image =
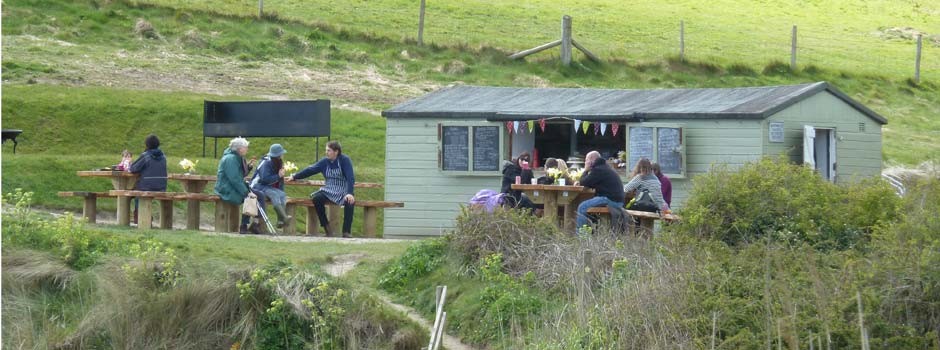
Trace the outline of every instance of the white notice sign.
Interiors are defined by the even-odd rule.
[[[769,125],[769,142],[784,142],[784,122],[770,122]]]

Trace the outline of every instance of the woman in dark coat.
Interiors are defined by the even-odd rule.
[[[159,149],[160,141],[156,135],[152,134],[145,138],[145,144],[146,150],[129,166],[129,171],[140,176],[136,184],[134,189],[140,191],[156,191],[165,192],[167,187],[167,161],[163,152]],[[135,224],[138,219],[139,198],[135,198],[134,214],[133,216]]]
[[[326,144],[326,156],[314,164],[300,171],[292,177],[288,177],[287,181],[309,177],[323,172],[325,179],[325,186],[311,195],[320,223],[328,237],[333,235],[326,213],[325,205],[329,202],[344,207],[344,216],[342,232],[344,238],[350,238],[355,203],[354,190],[355,178],[351,159],[342,153],[342,147],[338,141],[331,141]]]
[[[523,152],[514,161],[508,161],[503,164],[502,173],[503,174],[501,192],[507,195],[505,204],[514,208],[535,209],[535,205],[518,190],[512,190],[511,185],[515,183],[517,175],[520,179],[520,183],[525,184],[530,184],[533,174],[532,170],[529,168],[530,156],[528,152]]]

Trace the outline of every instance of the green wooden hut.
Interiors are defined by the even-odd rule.
[[[841,182],[860,177],[877,176],[881,170],[881,128],[887,120],[825,82],[798,85],[731,88],[627,90],[621,89],[485,87],[475,86],[452,86],[406,102],[382,112],[387,121],[385,199],[407,202],[406,208],[385,212],[384,231],[386,237],[422,237],[439,235],[452,227],[459,208],[481,189],[500,189],[501,163],[524,151],[532,153],[540,164],[550,157],[574,161],[590,150],[599,150],[604,157],[616,158],[618,152],[625,152],[625,167],[620,168],[624,178],[637,159],[645,157],[659,163],[673,182],[673,206],[680,208],[691,187],[690,178],[707,171],[714,164],[737,166],[767,156],[786,154],[792,160],[814,168],[826,179]]]

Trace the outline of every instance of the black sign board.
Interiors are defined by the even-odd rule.
[[[295,101],[248,101],[228,102],[204,101],[204,137],[321,137],[330,135],[330,100],[297,100]]]
[[[642,158],[646,158],[652,160],[653,156],[653,128],[649,127],[629,127],[629,161],[628,166],[633,167]]]
[[[658,162],[663,173],[673,174],[677,174],[681,173],[682,159],[682,153],[680,152],[681,142],[681,130],[678,128],[657,128],[658,135],[657,139],[658,147]]]
[[[469,127],[465,126],[444,126],[442,129],[443,138],[442,139],[442,170],[449,171],[469,171]]]
[[[486,126],[484,127],[478,126],[473,128],[473,171],[497,171],[499,166],[499,160],[500,156],[499,151],[500,147],[499,136],[500,131],[498,126]]]

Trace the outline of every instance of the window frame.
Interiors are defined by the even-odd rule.
[[[437,135],[438,159],[437,169],[440,174],[452,176],[500,176],[500,167],[505,159],[506,141],[507,143],[505,126],[498,123],[482,122],[441,122],[437,124]],[[468,127],[468,171],[443,170],[443,127]],[[473,158],[474,127],[496,127],[499,134],[499,157],[496,171],[487,170],[483,171],[478,171],[474,170]]]
[[[659,162],[659,148],[658,141],[660,128],[676,128],[680,130],[680,139],[681,169],[680,173],[670,173],[664,172],[662,173],[672,179],[683,179],[688,178],[687,157],[687,133],[685,129],[685,124],[677,123],[661,123],[655,122],[653,123],[642,122],[638,123],[625,123],[626,140],[625,145],[626,158],[629,162],[630,156],[630,139],[631,127],[645,127],[653,129],[652,135],[653,153],[652,162]],[[628,175],[636,164],[627,164]]]

